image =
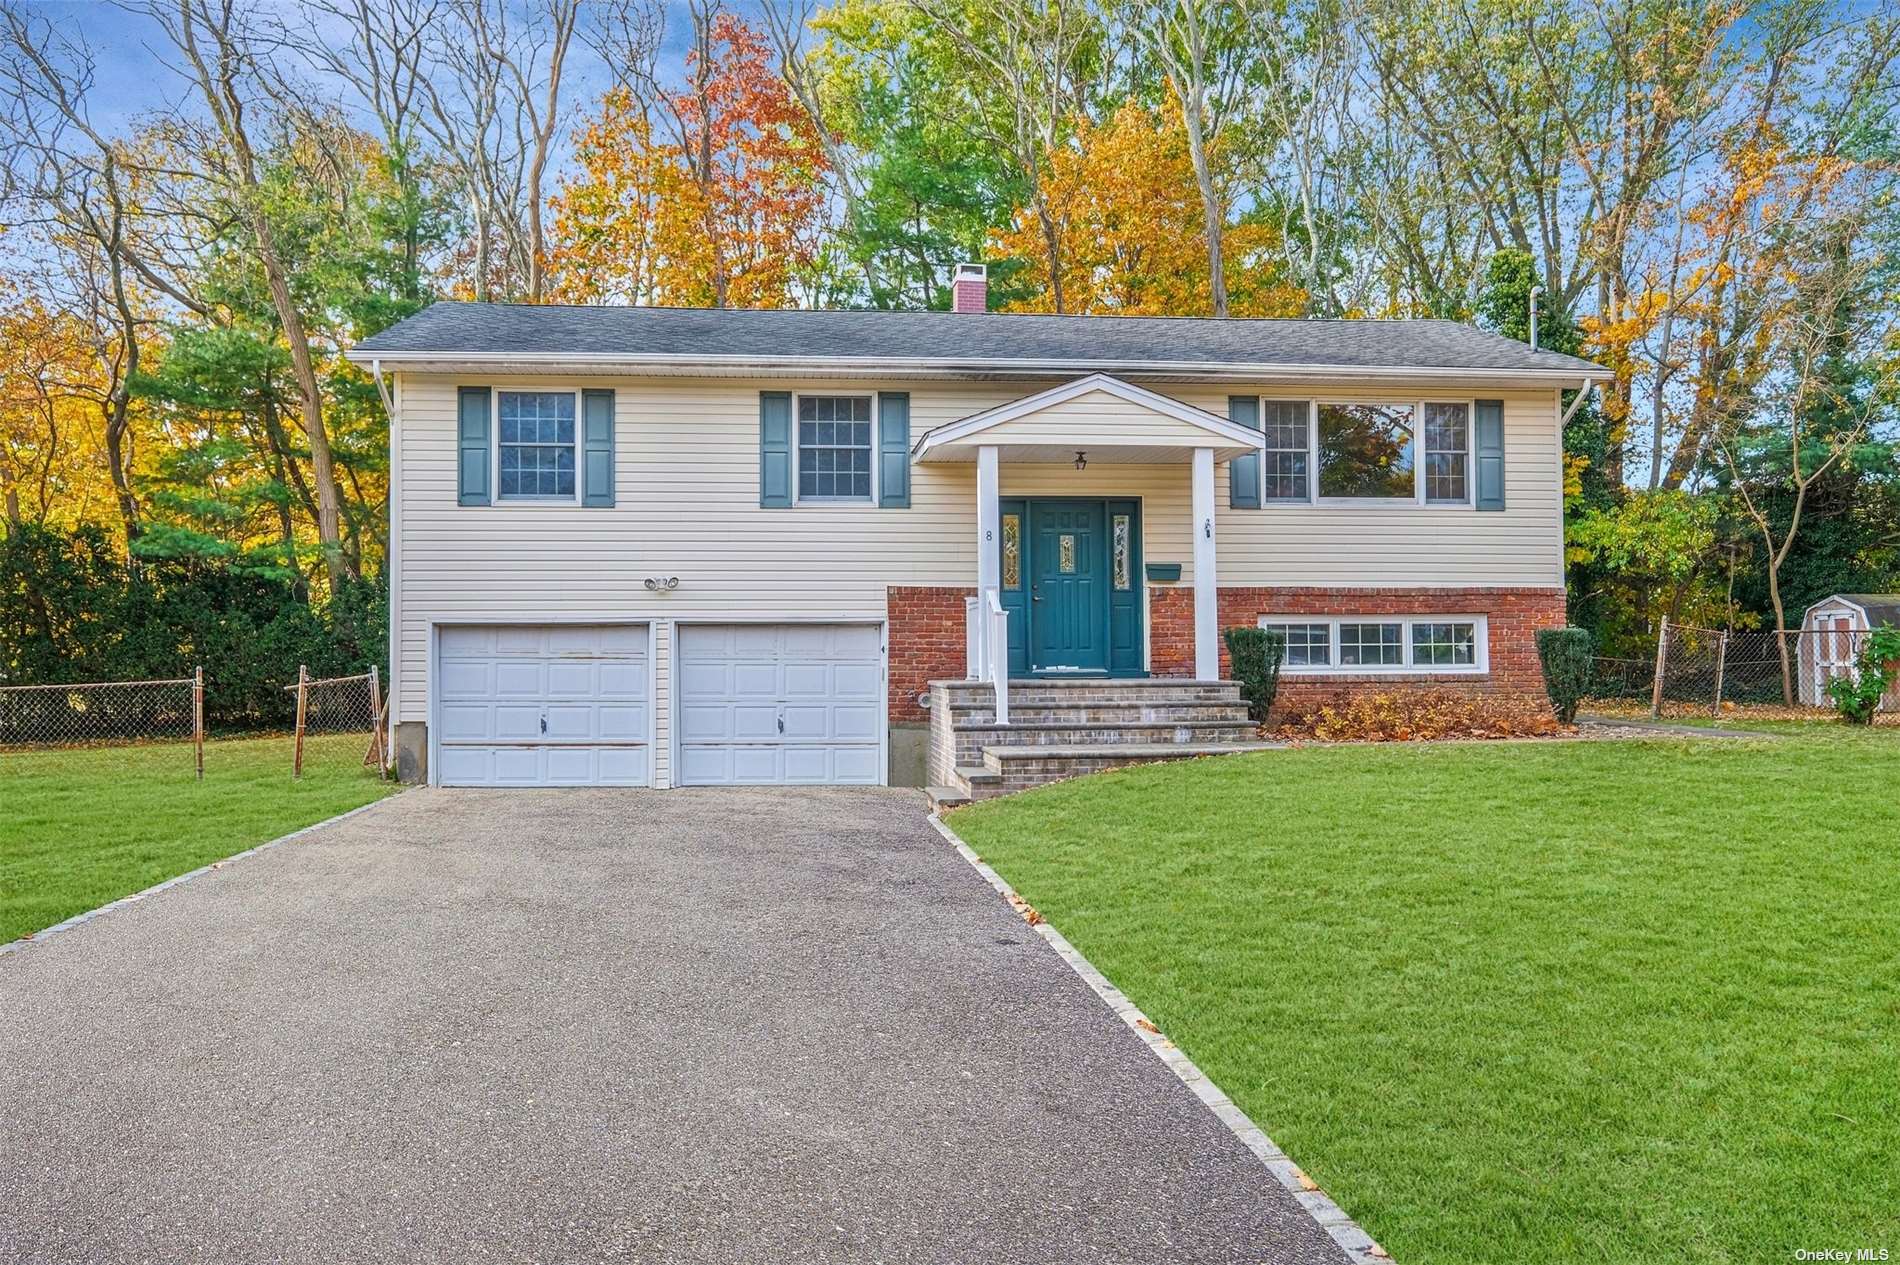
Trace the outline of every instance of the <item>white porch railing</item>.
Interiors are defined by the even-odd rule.
[[[996,724],[1009,724],[1008,699],[1008,618],[996,589],[988,589],[982,595],[966,597],[966,679],[990,682],[994,691]]]

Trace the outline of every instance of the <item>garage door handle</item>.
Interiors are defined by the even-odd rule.
[[[785,730],[785,722],[782,713],[777,718],[777,729],[780,734],[783,734]]]
[[[542,715],[540,718],[540,730],[542,734],[546,733],[548,728],[546,715]]]

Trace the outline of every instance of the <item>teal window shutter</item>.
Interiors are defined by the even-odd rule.
[[[878,398],[879,438],[879,504],[881,508],[909,508],[910,430],[909,395],[904,392],[880,392]]]
[[[1234,458],[1230,461],[1230,508],[1261,509],[1261,459],[1258,451]],[[1230,421],[1257,431],[1261,429],[1258,396],[1230,396],[1228,403]]]
[[[615,393],[611,390],[590,389],[582,391],[582,483],[583,505],[593,507],[612,507],[615,502],[614,436]]]
[[[783,508],[792,506],[792,467],[791,396],[789,392],[760,392],[760,506],[768,508]]]
[[[458,504],[466,506],[490,504],[491,498],[490,387],[459,387],[458,397]]]
[[[1496,400],[1477,400],[1475,404],[1475,452],[1477,464],[1477,485],[1476,508],[1481,511],[1501,511],[1505,508],[1504,473],[1503,403]]]

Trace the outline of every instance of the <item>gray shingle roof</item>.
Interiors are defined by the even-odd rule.
[[[1296,320],[1067,316],[813,310],[756,311],[643,307],[553,306],[438,302],[422,312],[361,342],[352,354],[507,355],[571,354],[577,358],[642,355],[679,358],[738,357],[770,361],[841,357],[871,361],[927,361],[981,369],[985,364],[1062,361],[1093,365],[1262,366],[1602,373],[1603,369],[1579,358],[1545,351],[1460,323],[1443,320]]]
[[[1879,627],[1884,624],[1900,627],[1900,594],[1838,594],[1843,598],[1863,608],[1868,614],[1871,627]]]

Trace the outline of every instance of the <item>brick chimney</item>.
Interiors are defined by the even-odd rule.
[[[953,312],[963,314],[979,314],[987,312],[987,270],[983,264],[966,262],[956,265],[953,282]]]

